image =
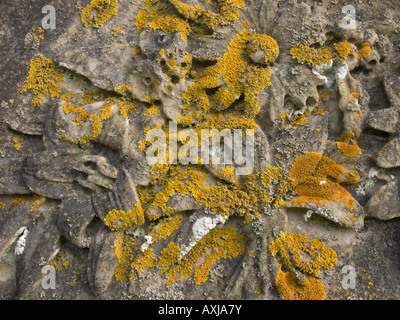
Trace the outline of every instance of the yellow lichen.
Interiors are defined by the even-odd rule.
[[[311,113],[307,110],[304,110],[304,111],[298,114],[291,119],[289,119],[287,112],[283,112],[281,113],[281,117],[282,123],[286,126],[290,124],[292,127],[292,128],[296,130],[298,126],[303,126],[307,124],[308,122],[308,117],[310,114]]]
[[[246,238],[237,234],[233,228],[214,228],[207,235],[200,239],[192,249],[184,256],[179,261],[179,254],[181,250],[177,245],[170,243],[168,247],[162,251],[162,255],[159,260],[162,272],[168,275],[168,284],[172,284],[179,274],[181,278],[186,278],[192,274],[197,285],[206,281],[215,262],[221,259],[228,259],[242,255],[245,249]]]
[[[146,7],[139,11],[135,22],[138,32],[141,33],[146,26],[155,29],[160,29],[167,33],[179,32],[183,40],[193,33],[197,36],[202,36],[206,34],[201,26],[203,25],[207,28],[213,29],[219,24],[226,25],[231,21],[238,20],[240,15],[238,9],[243,8],[245,4],[244,0],[221,0],[217,2],[218,10],[217,14],[197,4],[192,6],[188,3],[181,2],[178,0],[170,0],[169,3],[172,4],[174,10],[167,6],[161,1],[157,0],[145,0]],[[179,15],[175,14],[176,11]]]
[[[319,115],[324,115],[324,109],[320,107],[315,108],[313,110],[314,114]]]
[[[362,152],[357,143],[353,138],[355,133],[351,132],[343,132],[343,133],[338,142],[336,142],[337,146],[338,149],[345,155],[349,157],[354,157],[358,155],[362,154]]]
[[[254,120],[238,114],[229,113],[231,114],[211,114],[205,117],[204,121],[198,125],[197,130],[208,129],[210,130],[215,129],[221,131],[225,129],[235,130],[238,129],[242,129],[244,135],[247,129],[256,130],[258,127],[257,123]]]
[[[136,44],[132,52],[134,56],[135,55],[139,55],[141,52],[141,48],[137,45]]]
[[[183,218],[181,214],[176,214],[174,215],[163,219],[153,228],[154,234],[152,237],[152,242],[155,242],[162,239],[167,239],[175,230],[179,229],[182,218]]]
[[[178,32],[180,33],[182,40],[186,40],[190,32],[191,28],[188,22],[174,14],[167,14],[167,11],[161,4],[158,0],[144,0],[146,7],[140,10],[137,14],[135,24],[139,33],[141,33],[146,26],[148,26],[153,29],[159,29],[167,33]]]
[[[253,118],[258,114],[259,108],[257,95],[266,87],[270,85],[270,78],[271,70],[267,63],[274,61],[279,53],[279,48],[275,40],[271,37],[267,35],[259,34],[244,29],[233,38],[228,46],[228,50],[221,58],[217,58],[217,63],[207,69],[195,79],[195,83],[185,90],[181,98],[186,102],[182,108],[183,117],[178,120],[182,125],[189,125],[194,121],[201,122],[202,118],[213,109],[217,111],[228,108],[231,104],[243,95],[244,99],[241,106],[245,113],[245,117]],[[257,49],[263,53],[263,58],[260,64],[252,65],[247,58],[248,54],[256,51]],[[212,89],[215,88],[219,89],[210,99],[207,93],[207,89]],[[222,79],[226,86],[220,87]]]
[[[4,214],[8,214],[8,210],[7,206],[4,202],[0,201],[0,207],[3,209],[4,213]]]
[[[334,49],[336,53],[338,58],[342,61],[346,61],[348,55],[353,52],[353,49],[351,44],[347,41],[342,41],[344,42],[334,43]]]
[[[128,95],[131,91],[133,89],[129,86],[125,84],[123,84],[119,86],[114,88],[114,91],[124,96]]]
[[[349,184],[355,184],[359,181],[360,177],[359,173],[355,170],[350,170],[346,172],[346,183]]]
[[[330,47],[325,46],[319,47],[321,48],[315,49],[310,47],[302,43],[297,46],[291,47],[290,53],[293,59],[297,59],[299,63],[301,62],[305,62],[312,66],[319,65],[326,63],[330,63],[332,59],[332,51]]]
[[[42,27],[37,27],[39,28],[33,27],[32,27],[30,32],[34,37],[34,41],[39,42],[44,39],[44,34],[43,36],[44,31]]]
[[[320,65],[325,63],[328,64],[335,60],[346,61],[348,55],[354,52],[352,44],[347,41],[343,41],[341,42],[335,43],[331,46],[325,44],[318,48],[309,47],[305,42],[291,48],[290,52],[293,59],[297,59],[299,63],[306,63],[313,67],[317,65]],[[356,54],[358,58],[363,58],[368,56],[371,52],[369,44],[363,44],[363,46]]]
[[[119,27],[115,28],[113,31],[113,35],[116,36],[120,33],[121,33],[121,28]]]
[[[160,113],[160,107],[156,105],[152,105],[151,107],[145,109],[143,115],[150,117],[154,115],[158,116]]]
[[[168,216],[172,210],[165,204],[175,192],[183,196],[190,194],[194,199],[197,204],[210,208],[213,211],[227,217],[234,215],[244,218],[245,223],[249,222],[255,217],[259,217],[264,208],[267,203],[273,202],[276,206],[283,205],[283,197],[290,188],[290,183],[282,179],[273,187],[277,189],[278,194],[274,197],[269,196],[261,187],[261,182],[255,181],[259,178],[259,174],[248,175],[243,177],[239,182],[226,184],[214,185],[209,186],[205,185],[205,179],[207,175],[203,169],[192,166],[178,166],[156,165],[152,167],[152,174],[150,177],[153,187],[160,189],[149,201],[148,208],[159,209]]]
[[[138,274],[142,273],[146,268],[150,268],[155,266],[157,264],[157,260],[154,255],[153,250],[152,248],[148,248],[148,249],[142,252],[141,252],[136,256],[131,265],[132,270],[133,270]]]
[[[113,230],[118,230],[116,231],[123,230],[136,226],[141,226],[144,222],[144,213],[140,202],[137,202],[136,206],[132,209],[127,211],[119,210],[114,209],[108,212],[108,213],[104,219],[105,224]]]
[[[116,239],[114,243],[115,251],[116,256],[118,260],[117,266],[115,272],[115,277],[117,281],[127,281],[132,278],[131,271],[131,266],[133,262],[134,254],[134,250],[136,247],[133,237],[129,236],[124,236],[123,233],[117,233]]]
[[[94,92],[84,92],[84,95],[80,99],[71,93],[65,94],[60,98],[63,102],[63,109],[65,114],[72,113],[77,115],[75,118],[70,120],[73,124],[82,125],[86,122],[90,122],[92,129],[90,133],[74,139],[66,135],[63,130],[59,130],[61,137],[66,140],[78,144],[84,144],[98,137],[101,133],[103,125],[103,121],[108,119],[113,115],[112,107],[114,104],[118,106],[118,109],[123,118],[128,118],[128,114],[133,110],[137,108],[137,104],[133,102],[132,98],[127,96],[132,88],[124,84],[114,89],[114,90],[123,96],[118,98],[112,97],[106,98],[104,101],[104,106],[101,108],[100,113],[94,112],[95,113],[90,113],[85,109],[86,105],[101,101],[102,97]],[[79,104],[76,107],[71,101],[72,99]]]
[[[35,195],[35,196],[31,197],[33,198],[29,201],[31,205],[30,211],[33,212],[37,207],[43,203],[44,203],[45,199],[46,198],[40,197]]]
[[[62,271],[64,266],[64,268],[67,268],[69,264],[69,262],[65,257],[64,253],[60,252],[59,252],[48,264],[54,267],[56,271]]]
[[[81,15],[82,22],[88,27],[100,27],[113,16],[117,15],[118,11],[118,0],[92,0],[86,7],[82,9]]]
[[[268,190],[269,198],[268,202],[273,203],[275,208],[286,205],[283,199],[284,196],[293,189],[292,180],[284,173],[283,168],[279,167],[274,167],[270,165],[266,165],[265,169],[260,175],[262,186]],[[276,186],[275,190],[271,193],[274,195],[270,195],[272,186]]]
[[[218,171],[218,177],[228,182],[229,182],[233,183],[237,181],[237,176],[234,175],[235,167],[233,166],[225,166]]]
[[[14,147],[16,150],[20,150],[22,146],[22,141],[20,136],[16,136],[16,138],[15,136],[13,140],[14,142]]]
[[[36,106],[41,106],[45,98],[49,93],[52,98],[60,96],[61,90],[61,81],[63,77],[62,74],[54,63],[49,59],[45,58],[41,55],[34,59],[30,60],[30,67],[29,74],[22,87],[18,90],[19,94],[30,90],[37,96],[31,100],[32,104]]]
[[[317,239],[308,240],[306,236],[296,233],[291,233],[283,232],[277,239],[273,241],[269,247],[269,251],[271,252],[272,256],[279,255],[279,258],[287,269],[292,272],[299,270],[303,273],[314,277],[318,277],[321,270],[322,269],[330,270],[337,262],[337,255],[335,251],[327,246]]]
[[[12,202],[13,202],[12,208],[10,209],[12,209],[23,203],[25,200],[25,199],[21,197],[17,197],[15,198],[14,198]]]

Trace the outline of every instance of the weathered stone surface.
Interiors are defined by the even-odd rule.
[[[399,208],[398,193],[399,195],[398,185],[397,181],[391,181],[379,189],[369,201],[367,205],[367,211],[369,216],[382,220],[387,220],[399,217]]]
[[[3,59],[0,63],[0,233],[0,299],[280,299],[282,292],[276,284],[280,270],[294,273],[298,283],[310,276],[299,267],[291,271],[280,256],[271,254],[270,244],[286,231],[319,240],[335,250],[338,259],[333,269],[322,271],[317,278],[325,285],[327,299],[398,299],[400,285],[397,273],[399,266],[399,167],[400,161],[399,118],[400,66],[398,37],[400,12],[396,1],[371,1],[354,4],[357,28],[349,29],[343,26],[342,4],[337,1],[267,1],[249,0],[228,2],[224,12],[215,1],[117,1],[118,13],[97,27],[87,27],[82,19],[82,9],[94,1],[56,3],[56,29],[40,29],[45,1],[4,1],[0,5],[0,46]],[[211,123],[217,128],[244,129],[256,125],[253,175],[237,175],[238,163],[151,166],[146,155],[148,148],[147,134],[152,128],[168,131],[171,120],[179,130],[200,129]],[[334,53],[336,43],[351,44],[352,51],[342,59],[332,55],[324,64],[311,65],[294,57],[290,50],[302,42],[314,49],[329,48]],[[309,151],[329,158],[311,170],[308,163],[297,173],[291,171],[296,160]],[[32,64],[41,56],[52,61],[44,75],[37,69],[30,90],[22,90]],[[343,266],[354,266],[357,277],[356,289],[343,288]],[[42,284],[44,265],[56,268],[56,289],[46,289]],[[343,189],[324,189],[323,184],[342,185],[354,207],[334,199]],[[41,86],[50,87],[57,87],[43,94],[41,106],[33,105]],[[45,83],[47,72],[62,75],[62,80]],[[304,195],[302,204],[291,205],[300,192]],[[277,42],[280,54],[274,57],[274,45],[270,37]],[[174,260],[172,249],[179,247],[179,260]],[[305,181],[309,182],[307,191],[296,188]],[[160,6],[158,13],[153,12],[155,3]],[[225,236],[209,238],[223,231]],[[345,142],[346,133],[355,134]],[[242,150],[249,146],[242,139]],[[310,253],[300,252],[307,260]],[[198,184],[205,174],[204,185]]]

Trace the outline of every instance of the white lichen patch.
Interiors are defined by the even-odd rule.
[[[16,255],[20,255],[24,252],[26,244],[26,238],[28,234],[28,230],[26,227],[22,227],[17,231],[16,236],[21,235],[18,239],[15,247],[14,252]]]
[[[331,60],[330,64],[326,63],[320,65],[316,65],[312,70],[312,73],[324,81],[326,87],[329,88],[334,85],[336,81],[342,80],[346,78],[348,73],[349,67],[347,63],[342,61],[336,61],[334,62]]]
[[[188,253],[191,249],[200,239],[206,235],[219,224],[224,224],[227,218],[219,214],[214,217],[209,217],[207,216],[197,219],[192,226],[193,240],[187,245],[182,245],[181,248],[182,249],[180,253],[179,258],[180,259]]]

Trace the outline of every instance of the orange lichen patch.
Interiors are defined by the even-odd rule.
[[[347,41],[342,41],[344,42],[334,43],[334,49],[337,56],[341,61],[346,61],[348,55],[353,52],[353,49],[351,44]]]
[[[144,213],[140,202],[137,202],[136,207],[132,209],[127,211],[119,210],[114,209],[108,212],[108,213],[104,219],[105,224],[113,230],[119,231],[136,226],[141,226],[144,222]]]
[[[121,99],[116,99],[114,102],[118,105],[120,114],[121,114],[123,118],[127,119],[128,118],[128,114],[134,110],[138,107],[138,104],[128,99],[123,98]]]
[[[329,270],[337,263],[337,255],[335,251],[327,246],[317,239],[313,239],[308,242],[307,236],[296,233],[291,233],[283,232],[277,239],[273,241],[269,247],[269,250],[273,256],[278,255],[283,264],[289,271],[294,272],[298,269],[303,273],[307,274],[317,278],[322,268]]]
[[[224,54],[222,58],[217,58],[217,62],[214,66],[209,67],[201,74],[197,75],[193,85],[184,91],[182,98],[186,103],[181,108],[183,115],[178,121],[184,125],[188,125],[195,121],[200,123],[203,117],[213,108],[217,111],[228,108],[233,102],[237,100],[243,95],[244,100],[241,106],[245,113],[246,117],[253,118],[258,114],[259,110],[258,100],[257,96],[261,90],[270,85],[270,79],[271,69],[265,64],[274,60],[279,53],[279,48],[275,40],[268,36],[255,33],[251,33],[245,28],[234,37],[228,46],[228,51]],[[262,63],[253,65],[249,61],[247,56],[257,50],[261,50],[263,53]],[[218,89],[214,95],[210,99],[206,91],[214,88]],[[225,85],[221,86],[223,81]]]
[[[49,94],[52,98],[60,96],[61,90],[61,81],[63,76],[55,64],[49,59],[45,58],[41,55],[35,59],[31,59],[30,66],[29,74],[22,87],[17,92],[22,93],[31,90],[37,96],[31,100],[32,104],[36,106],[41,106],[46,95]]]
[[[200,239],[192,249],[180,260],[178,260],[180,248],[174,244],[170,244],[167,248],[162,251],[162,261],[160,257],[161,270],[168,275],[168,284],[172,284],[179,274],[181,278],[186,278],[193,274],[196,284],[204,283],[207,280],[213,264],[221,259],[227,259],[236,257],[243,254],[247,239],[237,234],[234,228],[214,228],[207,235]]]
[[[363,153],[361,150],[358,146],[356,141],[354,139],[353,141],[354,133],[352,132],[343,132],[343,133],[338,142],[336,142],[337,144],[338,149],[345,155],[349,157],[354,157]]]
[[[350,170],[346,172],[346,183],[351,184],[355,184],[359,181],[360,177],[359,173],[355,170]]]
[[[328,158],[318,153],[308,152],[301,156],[296,158],[290,173],[290,177],[292,178],[295,190],[299,197],[291,200],[292,205],[300,206],[304,203],[314,203],[320,206],[330,202],[341,202],[345,201],[344,205],[350,209],[354,208],[355,202],[348,191],[339,185],[341,179],[345,172],[344,168]]]
[[[290,53],[293,59],[297,59],[299,63],[305,62],[312,66],[319,65],[326,63],[330,63],[332,59],[332,51],[330,47],[325,46],[315,49],[310,47],[305,44],[300,44],[291,48]]]
[[[325,286],[320,280],[311,276],[305,276],[304,281],[300,281],[292,272],[284,272],[279,269],[275,281],[275,283],[279,293],[282,296],[283,300],[325,300],[326,298]]]
[[[359,110],[355,112],[356,116],[358,117],[362,116],[362,112],[361,107]]]
[[[357,57],[360,59],[368,57],[371,53],[371,48],[369,43],[363,43],[361,49],[357,52],[356,53]]]
[[[359,100],[359,98],[360,94],[357,92],[352,92],[351,95],[352,98],[358,100]]]
[[[248,20],[244,20],[243,22],[243,26],[246,28],[249,28],[250,26],[250,22]]]
[[[118,11],[118,0],[92,0],[86,7],[82,9],[81,14],[82,14],[81,19],[84,24],[88,27],[100,27],[113,16],[117,15]]]

